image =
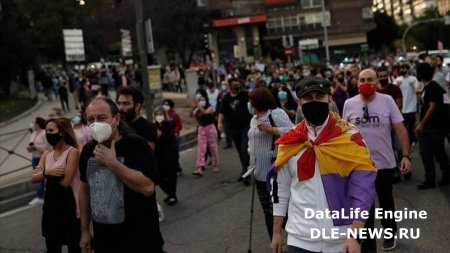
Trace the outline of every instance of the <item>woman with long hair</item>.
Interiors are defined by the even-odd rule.
[[[90,139],[89,128],[87,125],[87,121],[84,114],[80,112],[77,112],[71,119],[71,124],[72,122],[74,132],[79,148],[80,152],[81,151],[84,145],[89,142]]]
[[[42,222],[42,234],[45,238],[46,245],[48,253],[61,252],[62,245],[68,245],[69,253],[80,252],[79,244],[81,235],[78,202],[79,176],[78,171],[79,154],[78,145],[70,121],[66,118],[54,118],[46,121],[45,125],[46,137],[47,141],[52,147],[52,149],[44,152],[40,160],[39,164],[34,171],[32,178],[33,183],[39,182],[45,179],[46,189],[44,199]]]
[[[173,205],[177,203],[176,189],[177,179],[177,168],[179,155],[174,132],[173,127],[167,114],[162,106],[158,106],[153,112],[154,123],[157,129],[157,141],[155,147],[155,154],[160,174],[160,188],[167,194],[163,201],[168,205]]]
[[[273,216],[271,196],[266,187],[266,176],[270,169],[276,152],[274,143],[275,139],[279,137],[292,128],[292,124],[287,113],[282,108],[276,108],[276,101],[270,90],[264,87],[260,87],[251,91],[249,95],[248,109],[250,113],[254,115],[251,120],[250,124],[250,128],[248,132],[249,142],[249,146],[250,164],[249,169],[254,169],[255,184],[257,192],[265,217],[266,226],[270,239],[272,239]]]
[[[203,176],[203,172],[205,165],[205,159],[207,147],[212,157],[212,172],[219,172],[218,165],[218,145],[217,132],[216,128],[214,124],[214,111],[212,107],[209,103],[207,93],[203,90],[197,90],[196,95],[196,100],[195,105],[191,112],[191,116],[195,117],[197,121],[198,125],[198,136],[197,155],[197,159],[196,164],[197,168],[192,174],[200,177]]]

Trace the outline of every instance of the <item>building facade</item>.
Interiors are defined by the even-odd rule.
[[[383,12],[395,19],[397,23],[402,24],[407,24],[413,21],[417,18],[423,15],[427,9],[437,9],[440,15],[445,15],[450,9],[450,0],[374,0],[373,2],[374,10]]]
[[[326,25],[331,62],[335,62],[345,56],[361,54],[367,47],[367,40],[366,33],[376,27],[373,21],[372,0],[342,0],[338,1],[324,0],[256,0],[243,1],[199,0],[204,8],[220,13],[217,18],[213,19],[209,25],[211,49],[215,53],[218,61],[232,59],[244,59],[248,61],[258,60],[265,57],[278,58],[286,57],[288,53],[292,53],[292,58],[306,60],[299,55],[315,54],[323,63],[325,57],[325,35],[323,25]]]

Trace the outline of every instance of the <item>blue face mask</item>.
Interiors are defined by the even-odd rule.
[[[279,99],[282,100],[286,100],[287,98],[287,92],[283,91],[279,91],[278,96]]]
[[[76,115],[77,116],[73,116],[71,119],[72,123],[75,125],[76,125],[80,124],[81,120],[80,116]]]
[[[252,81],[251,80],[248,84],[249,89],[254,89],[256,86],[256,84]]]
[[[254,113],[254,109],[250,102],[247,103],[247,108],[249,112],[249,113],[253,115]]]

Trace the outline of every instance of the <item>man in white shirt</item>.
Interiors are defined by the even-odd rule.
[[[212,82],[208,82],[207,86],[209,87],[206,90],[209,102],[215,113],[216,109],[217,105],[218,97],[220,93],[220,92]]]
[[[400,66],[400,76],[396,78],[394,83],[400,87],[403,97],[403,105],[401,111],[404,119],[404,123],[408,131],[410,143],[416,142],[416,137],[414,133],[414,129],[416,121],[416,116],[418,104],[417,96],[416,91],[420,88],[420,84],[415,76],[410,76],[410,68],[409,64],[405,63]]]

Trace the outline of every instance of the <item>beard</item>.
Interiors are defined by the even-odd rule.
[[[120,112],[121,116],[122,120],[128,123],[132,121],[136,117],[136,113],[134,109],[134,107],[132,110],[124,111],[125,112]]]

